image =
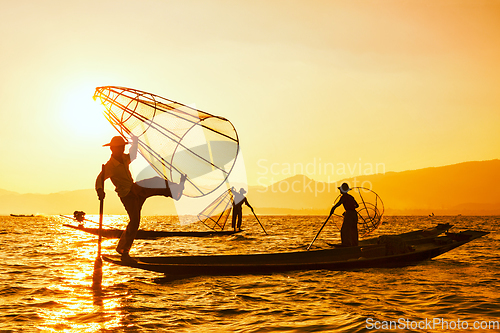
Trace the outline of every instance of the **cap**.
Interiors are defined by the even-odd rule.
[[[108,146],[120,146],[128,144],[123,138],[124,137],[118,136],[114,136],[109,143],[103,145],[103,147]]]
[[[343,193],[346,193],[351,190],[351,189],[347,183],[343,183],[340,187],[337,188]]]

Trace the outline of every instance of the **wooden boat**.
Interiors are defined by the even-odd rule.
[[[377,242],[368,243],[355,247],[339,247],[328,249],[279,253],[237,255],[170,256],[158,257],[134,257],[133,260],[122,261],[119,256],[109,255],[104,255],[103,259],[109,263],[162,273],[170,276],[203,275],[224,275],[255,274],[279,272],[298,270],[347,270],[377,267],[398,267],[405,266],[433,258],[487,234],[489,232],[467,230],[459,233],[447,233],[443,235],[433,235],[426,237],[423,230],[415,232],[386,237],[380,236]],[[440,229],[435,228],[431,233],[440,233]]]
[[[15,217],[34,217],[34,216],[33,214],[29,215],[19,214],[10,214],[10,216]]]
[[[426,239],[436,237],[449,230],[453,226],[448,223],[438,223],[435,227],[426,229],[422,229],[409,232],[403,233],[395,235],[400,238],[408,244],[411,245],[422,241],[426,241]],[[380,237],[391,237],[389,236],[382,236],[374,237],[359,241],[359,245],[378,244],[380,241]]]
[[[241,232],[241,230],[233,231],[234,230],[220,231],[165,231],[143,230],[138,230],[137,235],[134,239],[155,239],[165,237],[196,237],[219,236],[223,236],[232,235]],[[120,238],[124,230],[120,229],[102,229],[102,237],[109,238]],[[98,228],[90,228],[80,225],[62,224],[64,226],[85,232],[96,235],[100,232]]]

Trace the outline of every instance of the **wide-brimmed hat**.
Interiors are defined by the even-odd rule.
[[[120,146],[128,144],[123,138],[124,137],[118,136],[114,136],[109,143],[103,145],[103,147],[108,146]]]
[[[337,188],[343,193],[346,193],[351,190],[351,189],[347,183],[343,183],[340,187]]]

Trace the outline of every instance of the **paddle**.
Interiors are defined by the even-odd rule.
[[[333,212],[331,212],[329,216],[327,218],[318,232],[310,244],[307,248],[308,251],[312,245],[317,238],[324,227],[328,221],[329,219],[333,214]]]
[[[92,287],[94,290],[101,291],[102,287],[102,263],[101,252],[102,230],[103,219],[104,201],[104,196],[100,198],[99,217],[99,222],[98,245],[98,251],[96,259],[94,264],[93,281]],[[103,163],[101,175],[102,179],[102,188],[104,191],[105,170],[105,166]]]
[[[268,234],[259,220],[252,207],[251,210],[253,214],[262,228],[263,230],[266,234],[267,236]]]

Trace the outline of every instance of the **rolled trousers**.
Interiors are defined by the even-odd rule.
[[[358,246],[358,226],[357,228],[358,220],[358,216],[356,210],[346,210],[344,216],[343,223],[341,229],[341,237],[342,245],[347,246]]]
[[[235,205],[234,207],[233,205],[232,218],[232,228],[235,229],[241,229],[242,219],[242,206]]]
[[[168,184],[161,177],[156,177],[154,178],[159,184],[164,183],[163,188],[159,187],[156,188],[144,187],[140,185],[141,181],[133,184],[129,193],[124,197],[119,197],[128,214],[130,220],[125,231],[122,234],[118,243],[116,250],[119,253],[128,253],[136,236],[140,223],[142,207],[146,199],[152,196],[160,196],[171,197],[172,195]],[[144,181],[152,181],[148,179]],[[143,180],[142,184],[146,184]]]

